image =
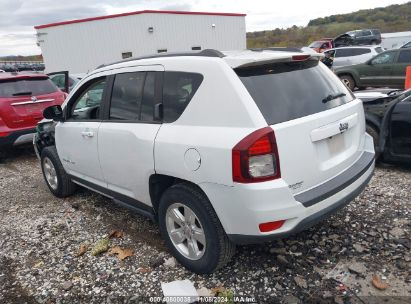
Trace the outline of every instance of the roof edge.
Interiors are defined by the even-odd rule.
[[[42,25],[34,26],[35,30],[40,29],[58,26],[63,25],[79,23],[94,21],[114,18],[142,14],[148,13],[161,14],[168,14],[191,15],[205,15],[224,16],[241,17],[245,17],[247,14],[233,13],[229,13],[207,12],[201,12],[179,11],[175,11],[153,10],[144,10],[140,11],[137,11],[125,13],[115,14],[103,16],[86,18],[82,19],[72,20],[60,22],[51,23]]]

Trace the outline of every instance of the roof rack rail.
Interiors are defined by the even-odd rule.
[[[133,61],[138,60],[155,58],[170,57],[192,56],[207,57],[213,57],[222,58],[226,56],[221,52],[217,50],[213,49],[203,49],[205,50],[197,51],[178,52],[164,53],[156,54],[138,57],[129,58],[108,64],[103,64],[97,67],[97,69],[104,67],[110,66],[115,64]]]
[[[261,52],[266,50],[273,51],[278,51],[291,52],[295,52],[302,53],[304,52],[300,49],[296,47],[270,47],[266,48],[254,48],[248,49],[252,51]]]

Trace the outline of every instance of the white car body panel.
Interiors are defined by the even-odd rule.
[[[291,230],[295,227],[304,219],[332,205],[347,196],[372,175],[374,168],[373,164],[364,174],[353,183],[346,188],[332,196],[308,208],[304,207],[300,202],[296,201],[287,183],[282,179],[262,183],[252,184],[237,184],[233,187],[212,183],[205,183],[199,185],[212,202],[216,212],[227,234],[236,234],[254,236],[260,236],[272,234],[280,234]],[[283,226],[274,232],[264,233],[260,232],[257,224],[274,221],[287,219]],[[373,142],[371,138],[367,133],[363,150],[374,154]]]
[[[56,143],[57,151],[63,166],[67,173],[74,176],[102,187],[107,187],[107,184],[103,177],[103,176],[98,155],[98,132],[101,122],[97,121],[95,122],[66,121],[66,122],[57,124],[55,129]],[[89,132],[89,135],[84,133]]]
[[[161,125],[157,124],[129,123],[117,123],[103,122],[100,127],[99,132],[99,156],[103,175],[108,189],[129,197],[151,206],[151,202],[148,181],[151,175],[155,173],[154,168],[154,160],[153,155],[155,138]]]
[[[298,184],[298,188],[292,190],[294,194],[307,190],[320,184],[337,175],[352,165],[362,152],[362,147],[365,134],[365,128],[363,108],[360,100],[356,100],[347,104],[322,112],[272,126],[275,132],[279,151],[281,171],[282,177],[288,185],[293,185]],[[345,122],[354,114],[359,115],[358,123],[353,124],[347,131],[338,133],[320,140],[312,141],[312,134],[324,128]]]
[[[296,195],[311,190],[337,176],[355,164],[364,152],[374,153],[372,139],[365,132],[364,114],[361,101],[357,99],[335,108],[270,126],[274,130],[277,143],[281,170],[281,179],[250,184],[233,183],[232,166],[232,148],[251,132],[268,126],[267,122],[249,93],[233,69],[291,60],[291,56],[305,54],[269,51],[259,52],[246,51],[242,52],[226,52],[226,57],[158,57],[118,63],[100,68],[84,77],[67,98],[63,107],[84,83],[99,76],[138,71],[178,71],[200,73],[204,76],[204,80],[180,118],[173,123],[153,124],[122,122],[70,122],[58,123],[56,129],[57,150],[65,169],[69,174],[139,201],[148,206],[152,205],[149,190],[149,177],[154,174],[161,174],[178,178],[198,185],[210,200],[227,234],[262,235],[258,228],[258,223],[287,219],[283,227],[272,234],[291,230],[305,218],[345,197],[370,177],[373,170],[373,165],[360,177],[346,188],[309,208],[305,207],[295,199]],[[340,81],[329,69],[323,66],[324,73],[329,73],[329,81]],[[96,136],[89,138],[82,138],[81,132],[94,132]],[[311,55],[320,58],[323,54]]]
[[[333,60],[333,68],[336,67],[348,66],[352,65],[365,63],[367,61],[375,56],[379,54],[375,49],[376,48],[381,46],[351,46],[349,47],[334,48],[326,51],[323,53],[327,53],[331,51],[336,51],[336,55]],[[368,49],[372,52],[368,53],[359,55],[343,57],[339,57],[338,54],[339,50],[343,50],[345,49]]]

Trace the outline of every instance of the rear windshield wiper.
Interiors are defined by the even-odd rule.
[[[346,96],[346,94],[344,93],[338,93],[340,94],[332,95],[331,94],[326,97],[323,99],[322,100],[323,103],[326,103],[332,100],[342,97]]]
[[[12,94],[14,96],[19,96],[32,95],[32,92],[20,92]]]

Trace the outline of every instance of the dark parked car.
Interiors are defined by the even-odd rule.
[[[381,43],[381,34],[380,30],[376,29],[364,29],[362,30],[358,30],[352,31],[345,33],[352,37],[353,45],[376,45]]]
[[[352,90],[356,87],[360,89],[363,89],[367,87],[386,87],[403,89],[405,81],[406,67],[411,65],[411,49],[402,49],[391,50],[383,52],[364,63],[355,65],[336,68],[335,72],[344,83]]]
[[[33,69],[32,65],[27,63],[17,63],[19,64],[15,64],[15,66],[18,70],[19,71],[32,71]]]
[[[376,29],[364,29],[362,30],[357,30],[348,32],[338,36],[334,40],[334,47],[350,46],[355,45],[376,45],[381,43],[381,35],[380,30]]]
[[[2,64],[1,66],[0,64],[0,69],[5,71],[6,72],[16,72],[18,71],[17,67],[13,66],[15,65],[9,64]]]
[[[32,70],[37,71],[44,71],[45,69],[45,65],[42,63],[36,63],[32,64]]]
[[[365,113],[367,131],[374,139],[374,143],[376,154],[383,158],[384,161],[398,162],[398,161],[411,163],[411,89],[407,91],[384,89],[376,90],[359,91],[355,93],[356,97],[360,98],[363,102]]]

